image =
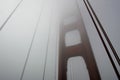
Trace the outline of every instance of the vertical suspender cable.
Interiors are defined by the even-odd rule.
[[[51,12],[50,21],[48,34],[47,45],[45,57],[45,61],[44,66],[43,75],[42,80],[45,80],[45,72],[47,65],[46,67],[47,63],[48,53],[49,45],[50,37],[51,27],[52,19],[51,21],[52,17],[52,10],[51,8]]]
[[[83,0],[84,4],[85,4],[85,6],[86,6],[87,10],[88,10],[89,14],[95,26],[96,29],[98,33],[100,38],[104,46],[104,47],[107,53],[108,56],[114,69],[115,72],[119,80],[120,80],[120,74],[119,73],[116,66],[105,43],[104,39],[103,38],[98,28],[97,23],[99,24],[99,26],[100,26],[105,36],[105,37],[109,44],[109,46],[111,47],[112,50],[113,50],[113,52],[119,64],[120,63],[120,61],[119,61],[119,57],[117,56],[117,53],[114,53],[115,51],[113,49],[114,49],[113,46],[111,47],[112,44],[111,43],[106,33],[105,33],[104,29],[103,29],[102,24],[100,22],[98,18],[96,15],[92,7],[90,4],[88,0]],[[93,15],[94,15],[95,19],[93,18]],[[98,22],[96,23],[96,21]],[[90,11],[90,10],[92,10]],[[91,11],[93,11],[91,12]],[[92,14],[94,14],[92,15]],[[95,20],[95,19],[97,19]]]
[[[57,71],[56,73],[57,69],[57,58],[58,54],[57,56],[58,50],[58,27],[57,25],[56,32],[56,46],[55,51],[56,49],[55,53],[56,51],[55,56],[55,73],[54,71],[55,75],[55,79],[53,80],[57,80]]]
[[[56,33],[56,47],[55,60],[55,80],[58,80],[58,57],[59,51],[58,53],[59,47],[59,26],[57,24]],[[58,14],[57,16],[57,21],[58,19]],[[57,11],[57,13],[58,13],[58,12]],[[55,19],[56,19],[56,18],[55,17]]]
[[[15,8],[7,18],[0,28],[0,32],[1,31],[8,21],[17,9],[23,1],[24,0],[21,0],[17,5]]]
[[[45,3],[44,0],[43,0],[42,4],[43,2],[42,8],[40,12],[40,14],[37,22],[36,27],[34,31],[31,43],[28,51],[26,59],[24,65],[20,78],[20,80],[23,80],[24,73],[26,68],[27,64],[30,54],[33,43],[35,37],[38,27],[41,16],[44,6]]]

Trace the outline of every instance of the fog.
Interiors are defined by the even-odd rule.
[[[83,20],[89,39],[97,64],[101,77],[102,80],[118,80],[113,69],[105,50],[98,34],[96,30],[88,12],[82,0],[23,0],[21,3],[20,0],[1,0],[0,3],[0,29],[4,23],[3,27],[0,31],[0,80],[58,80],[59,48],[59,42],[60,38],[59,34],[60,34],[59,30],[60,26],[64,23],[66,25],[73,23],[76,21],[77,15],[81,14],[81,17]],[[89,0],[103,25],[105,30],[107,33],[114,47],[118,54],[119,56],[120,54],[120,40],[119,33],[120,29],[119,25],[120,17],[119,18],[120,10],[118,9],[119,5],[119,1],[115,0],[111,0],[107,1],[101,0],[95,1],[97,0]],[[72,57],[68,63],[68,79],[71,80],[81,80],[79,79],[89,80],[89,78],[85,63],[82,57],[77,57],[76,59]],[[77,30],[72,33],[66,35],[66,41],[67,46],[74,45],[82,42],[80,37],[78,37],[78,33]],[[119,72],[120,72],[120,68],[116,62],[116,64]],[[16,7],[20,2],[19,7],[15,10]],[[78,75],[75,74],[80,74],[83,76],[82,77]],[[72,72],[69,71],[72,69]],[[72,65],[71,67],[70,69],[70,65]],[[72,78],[69,77],[72,76]],[[6,23],[4,22],[7,21]]]

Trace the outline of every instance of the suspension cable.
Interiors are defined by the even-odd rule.
[[[89,6],[90,7],[93,14],[96,20],[100,27],[100,28],[102,31],[111,49],[120,67],[120,59],[118,55],[111,42],[109,38],[102,25],[100,21],[95,13],[95,12],[90,4],[88,0],[86,0]]]
[[[116,74],[118,78],[119,79],[120,79],[120,75],[114,62],[107,47],[103,38],[100,31],[99,30],[97,25],[98,23],[107,41],[114,54],[115,57],[119,65],[120,65],[120,60],[114,48],[113,47],[113,46],[110,41],[104,29],[103,28],[102,24],[101,23],[95,13],[93,9],[88,0],[83,0],[84,3],[86,7],[93,22],[97,31],[102,42],[106,51],[109,58],[113,67]],[[98,22],[96,23],[96,20]],[[92,16],[92,14],[93,14],[93,15]],[[93,18],[93,16],[94,16],[94,17]],[[95,18],[95,19],[94,20],[94,18]]]

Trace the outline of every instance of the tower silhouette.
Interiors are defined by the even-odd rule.
[[[93,52],[92,51],[89,41],[86,30],[85,29],[84,23],[83,23],[82,19],[81,14],[77,14],[76,16],[75,14],[76,20],[66,25],[65,23],[64,25],[64,20],[63,22],[64,18],[61,22],[60,31],[59,52],[59,80],[67,80],[67,65],[68,59],[72,57],[79,56],[83,57],[84,60],[86,64],[88,71],[90,80],[101,80],[98,69],[96,63]],[[75,31],[73,30],[77,30],[79,33],[81,40],[81,42],[77,44],[68,46],[66,46],[65,38],[67,33],[71,31]],[[69,18],[68,19],[69,21]]]

